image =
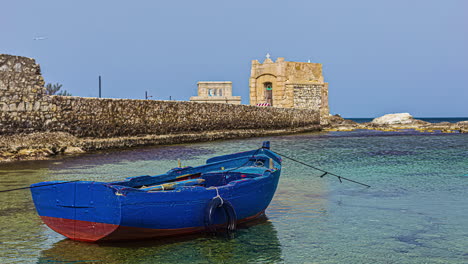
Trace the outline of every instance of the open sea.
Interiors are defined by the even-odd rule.
[[[371,185],[367,188],[348,182],[341,183],[334,177],[318,178],[321,173],[285,159],[279,185],[275,197],[266,212],[267,217],[239,229],[233,238],[199,235],[157,240],[100,244],[82,243],[69,240],[47,228],[37,215],[28,190],[0,193],[0,263],[229,263],[468,263],[468,134],[421,133],[413,131],[387,132],[386,131],[325,132],[283,136],[232,140],[99,152],[45,161],[34,161],[0,164],[0,190],[22,187],[36,182],[54,180],[84,180],[111,181],[130,176],[162,173],[177,166],[177,158],[182,159],[183,165],[194,166],[203,163],[208,157],[258,148],[264,140],[271,140],[272,150],[293,157],[329,171]]]

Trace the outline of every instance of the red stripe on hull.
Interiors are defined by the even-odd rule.
[[[204,231],[205,227],[195,227],[175,229],[158,229],[144,228],[121,226],[117,225],[68,219],[43,216],[41,217],[45,224],[55,231],[73,240],[89,242],[103,241],[124,240],[143,239],[191,234]],[[264,214],[264,210],[262,212],[250,217],[239,220],[238,223],[242,223],[253,220]]]
[[[91,242],[99,240],[106,237],[112,233],[119,228],[119,225],[108,224],[104,223],[92,222],[53,217],[41,216],[42,219],[45,224],[55,231],[69,238],[74,240]]]

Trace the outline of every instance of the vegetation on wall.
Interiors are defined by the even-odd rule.
[[[46,94],[49,95],[69,96],[72,96],[72,94],[65,90],[61,90],[62,86],[63,85],[58,83],[54,84],[49,83],[45,85],[46,90]]]

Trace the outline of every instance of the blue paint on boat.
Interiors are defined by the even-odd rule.
[[[210,158],[205,165],[194,167],[174,168],[164,174],[153,176],[147,175],[127,178],[123,181],[105,182],[82,181],[65,183],[60,181],[38,183],[31,185],[32,197],[38,213],[47,225],[56,231],[74,240],[87,241],[130,239],[146,238],[203,231],[204,227],[205,210],[210,201],[218,195],[231,203],[234,208],[238,221],[246,221],[261,215],[271,202],[277,187],[281,170],[281,157],[269,150],[269,142],[265,142],[260,149]],[[225,223],[226,218],[222,211],[218,210],[215,215],[214,223],[218,225]],[[50,183],[63,183],[55,185]]]

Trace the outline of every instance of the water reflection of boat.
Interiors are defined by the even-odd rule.
[[[207,227],[228,223],[228,228],[234,229],[236,223],[250,221],[261,215],[268,206],[276,190],[281,170],[281,158],[269,149],[270,143],[266,141],[260,149],[210,158],[205,164],[197,167],[177,167],[162,175],[133,177],[117,182],[102,182],[80,181],[70,182],[60,181],[44,182],[31,185],[32,196],[38,213],[44,222],[53,230],[71,239],[92,242],[106,240],[120,240],[141,239],[201,232]]]
[[[230,239],[205,235],[193,235],[152,240],[106,243],[102,242],[93,244],[81,243],[68,239],[57,242],[49,249],[42,251],[38,263],[53,263],[58,262],[75,263],[79,262],[92,263],[206,263],[275,263],[282,262],[281,255],[281,246],[275,229],[272,223],[264,216],[240,227],[234,238]]]

